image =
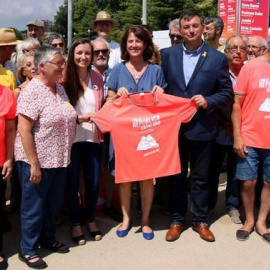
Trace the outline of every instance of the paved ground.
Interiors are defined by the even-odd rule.
[[[231,222],[229,217],[225,214],[224,197],[224,187],[220,187],[218,206],[210,220],[211,228],[216,237],[216,242],[210,243],[204,241],[200,239],[198,234],[191,229],[191,217],[189,212],[187,223],[189,227],[181,236],[177,241],[169,243],[165,241],[165,235],[169,225],[169,217],[164,214],[157,206],[153,207],[151,218],[153,228],[155,232],[155,238],[150,241],[144,240],[140,232],[139,215],[134,212],[133,219],[134,226],[126,238],[120,239],[116,236],[116,229],[118,224],[106,217],[102,214],[98,214],[97,221],[104,235],[103,239],[98,242],[91,241],[84,228],[85,234],[88,240],[86,245],[78,247],[74,245],[70,238],[70,229],[65,216],[62,225],[57,227],[57,239],[64,242],[71,247],[69,254],[51,254],[44,250],[40,249],[40,254],[49,266],[47,269],[68,270],[74,269],[86,270],[90,269],[97,270],[135,270],[139,269],[152,270],[174,269],[227,270],[242,269],[249,270],[258,269],[263,270],[269,269],[269,257],[270,245],[262,241],[259,235],[254,232],[246,242],[241,242],[236,239],[235,235],[236,231],[242,225],[237,225]],[[30,268],[18,260],[17,253],[19,248],[20,234],[19,214],[15,214],[11,216],[13,227],[12,231],[4,235],[4,247],[6,255],[9,257],[9,269],[21,270]]]

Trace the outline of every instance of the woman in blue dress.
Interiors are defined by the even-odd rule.
[[[153,92],[155,91],[164,92],[164,89],[167,85],[165,81],[162,69],[157,65],[150,62],[154,51],[154,47],[152,39],[147,31],[141,26],[136,26],[128,29],[122,38],[121,43],[121,57],[123,61],[115,66],[112,71],[109,79],[107,83],[108,89],[108,94],[107,101],[111,101],[120,96],[138,92]],[[142,211],[141,226],[144,238],[150,240],[154,238],[154,233],[149,223],[149,216],[152,204],[153,196],[154,192],[153,179],[140,181],[140,190]],[[117,235],[120,237],[125,237],[131,228],[130,211],[131,187],[132,183],[121,183],[119,186],[119,191],[121,207],[123,215],[123,221],[117,230]]]

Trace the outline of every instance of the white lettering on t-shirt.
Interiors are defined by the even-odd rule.
[[[132,121],[132,128],[136,130],[138,129],[141,130],[145,130],[161,124],[161,120],[159,115],[157,114],[154,115],[150,117],[141,117],[133,118]]]
[[[269,92],[270,92],[270,79],[268,78],[261,78],[259,81],[259,87],[260,89],[264,88],[262,89],[266,88],[266,91]]]

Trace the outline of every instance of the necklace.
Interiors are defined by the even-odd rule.
[[[81,82],[85,81],[85,80],[88,76],[88,71],[86,75],[83,79],[79,77],[79,78]]]
[[[129,68],[128,68],[134,78],[134,79],[136,82],[137,83],[141,76],[144,72],[148,65],[148,63],[144,63],[141,65],[135,66],[129,62]]]

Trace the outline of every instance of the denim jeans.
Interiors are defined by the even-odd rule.
[[[22,239],[20,244],[22,253],[30,256],[35,255],[40,241],[50,245],[55,242],[55,219],[63,201],[65,191],[66,177],[66,168],[61,168],[41,169],[42,177],[40,183],[34,184],[29,181],[30,175],[30,165],[22,161],[18,161],[17,163],[19,178],[22,190],[21,213],[21,225]]]
[[[3,233],[4,215],[4,209],[3,209],[5,201],[5,195],[6,185],[6,181],[3,180],[2,171],[2,167],[0,167],[0,254],[2,253],[3,243]]]
[[[78,202],[78,197],[80,178],[80,167],[83,171],[84,184],[85,190],[85,196],[86,218],[87,223],[94,221],[95,212],[98,196],[98,186],[100,173],[101,151],[101,145],[96,143],[86,142],[77,142],[73,144],[71,152],[71,162],[68,167],[67,188],[67,200],[69,209],[70,221],[71,225],[79,225],[80,223],[79,207]]]

